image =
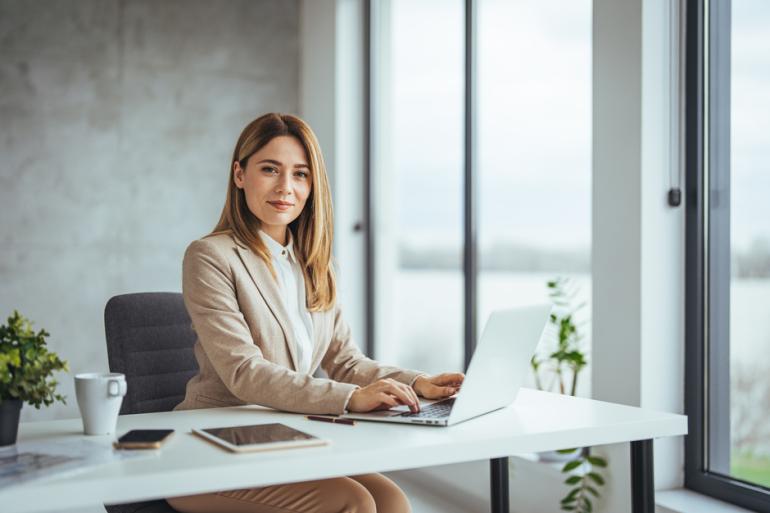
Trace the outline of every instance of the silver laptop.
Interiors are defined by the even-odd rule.
[[[421,402],[421,412],[411,413],[405,405],[384,411],[345,414],[344,418],[363,420],[441,426],[448,426],[503,408],[513,402],[529,368],[529,363],[544,330],[551,311],[550,303],[497,311],[490,315],[473,355],[460,391],[451,398],[436,402]]]

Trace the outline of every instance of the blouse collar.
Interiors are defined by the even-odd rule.
[[[277,259],[288,256],[289,260],[296,262],[296,258],[293,247],[293,238],[290,230],[287,230],[288,236],[288,242],[286,246],[283,246],[276,241],[270,236],[260,229],[259,234],[263,242],[267,247],[273,259]]]

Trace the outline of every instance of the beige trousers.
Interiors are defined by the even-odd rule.
[[[379,473],[362,475],[248,489],[244,489],[172,498],[166,500],[173,508],[182,513],[411,513],[411,507],[405,493],[392,481]]]

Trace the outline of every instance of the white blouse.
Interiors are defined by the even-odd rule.
[[[293,240],[289,231],[289,243],[284,247],[261,230],[260,235],[272,256],[272,264],[276,272],[280,291],[297,344],[296,350],[298,366],[297,371],[306,374],[310,372],[311,359],[314,348],[312,318],[306,306],[306,297],[304,276],[293,250]]]

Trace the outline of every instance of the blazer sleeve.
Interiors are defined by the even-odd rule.
[[[212,243],[204,239],[193,242],[186,251],[183,263],[183,293],[185,304],[202,348],[221,380],[232,394],[242,401],[293,412],[324,414],[343,414],[350,396],[358,386],[299,373],[265,359],[262,352],[253,339],[251,332],[238,304],[232,269],[224,257]]]
[[[332,380],[364,386],[381,379],[388,378],[410,385],[419,376],[425,373],[381,364],[365,356],[352,340],[350,328],[344,320],[339,305],[335,305],[334,324],[332,339],[321,363],[322,368]]]

